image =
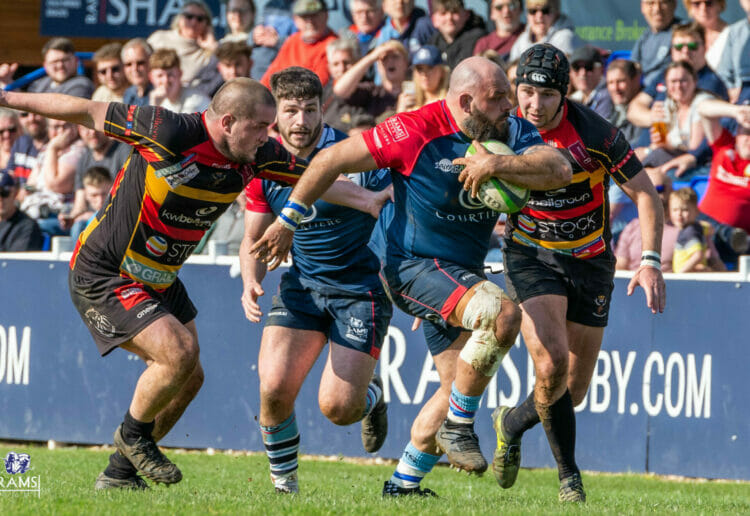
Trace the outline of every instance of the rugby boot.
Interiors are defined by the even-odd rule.
[[[439,497],[435,492],[428,488],[423,489],[418,486],[411,488],[404,488],[388,480],[384,482],[382,494],[383,497],[418,496],[419,497]]]
[[[167,458],[160,450],[154,440],[139,437],[135,443],[131,444],[127,444],[124,439],[122,433],[122,425],[120,425],[115,432],[114,437],[114,444],[121,454],[130,461],[141,474],[153,481],[158,483],[171,484],[179,482],[182,478],[182,474],[178,467]]]
[[[296,470],[291,473],[284,475],[277,476],[271,475],[271,479],[274,485],[276,493],[289,494],[299,494],[299,487],[297,474]]]
[[[497,435],[497,446],[494,455],[492,467],[494,475],[499,485],[504,489],[512,487],[516,480],[521,462],[521,438],[509,439],[503,428],[503,418],[511,408],[507,406],[496,407],[492,414],[493,426]]]
[[[379,450],[382,446],[386,438],[388,429],[387,408],[387,404],[385,403],[383,393],[369,414],[363,418],[361,425],[361,437],[364,449],[369,453],[373,453]],[[382,380],[378,377],[373,377],[372,382],[378,386],[382,390]]]
[[[104,472],[103,472],[98,475],[94,486],[95,490],[121,489],[144,490],[150,489],[148,485],[140,476],[136,475],[124,479],[120,479],[107,476]]]
[[[455,467],[471,473],[481,474],[486,470],[488,466],[486,461],[482,455],[479,445],[477,435],[473,432],[474,423],[468,424],[456,423],[446,419],[441,426],[435,437],[437,444],[446,455],[450,463]]]
[[[559,502],[576,502],[583,503],[586,501],[586,497],[580,474],[574,474],[561,480],[559,492]]]

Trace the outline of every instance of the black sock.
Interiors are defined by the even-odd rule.
[[[105,475],[111,478],[124,479],[131,478],[137,474],[137,470],[128,459],[121,455],[119,451],[117,451],[109,456],[109,463],[107,467],[104,471]]]
[[[575,462],[575,442],[576,424],[571,395],[567,389],[562,397],[552,404],[548,409],[546,415],[539,415],[554,457],[558,465],[558,474],[560,480],[580,472]]]
[[[136,442],[138,438],[153,439],[152,434],[155,424],[154,420],[148,423],[139,421],[132,417],[128,409],[125,415],[123,424],[122,433],[124,439],[127,444],[132,444]]]
[[[503,420],[503,427],[509,439],[511,439],[522,436],[524,432],[528,430],[540,422],[539,416],[536,410],[534,399],[534,391],[532,391],[523,403],[507,412]]]

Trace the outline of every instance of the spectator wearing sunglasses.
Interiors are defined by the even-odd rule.
[[[526,13],[527,25],[525,31],[518,37],[510,51],[509,59],[513,60],[519,58],[523,52],[535,44],[548,43],[556,47],[568,55],[572,54],[577,48],[583,46],[583,42],[575,33],[574,25],[571,19],[560,11],[560,0],[526,0]]]
[[[489,19],[494,22],[495,30],[491,33],[479,39],[476,44],[473,51],[474,55],[480,55],[487,50],[494,50],[503,60],[507,60],[513,45],[520,35],[524,30],[526,26],[521,20],[521,16],[523,12],[523,7],[522,0],[492,0],[489,4]]]
[[[690,18],[700,25],[704,30],[706,52],[705,53],[706,60],[709,66],[715,70],[717,69],[723,52],[727,43],[729,32],[729,24],[720,17],[726,6],[726,0],[683,0],[683,3]]]
[[[201,82],[199,76],[204,69],[210,70],[210,74],[216,71],[216,59],[213,54],[217,46],[212,23],[213,16],[209,7],[201,0],[186,0],[182,6],[180,13],[173,19],[171,29],[156,31],[149,36],[148,42],[154,50],[165,48],[173,48],[179,56],[182,73],[181,80],[184,86],[195,86]]]
[[[575,91],[567,97],[592,109],[605,119],[610,117],[613,109],[612,101],[607,90],[606,81],[604,77],[604,66],[602,55],[597,48],[587,45],[573,52],[570,59],[571,66],[570,79]]]
[[[106,102],[122,102],[125,91],[129,84],[124,72],[124,67],[121,58],[122,45],[118,43],[111,43],[103,46],[94,53],[93,58],[94,67],[99,85],[92,96],[92,100]]]
[[[140,106],[148,105],[149,99],[149,94],[153,87],[149,79],[149,59],[153,52],[152,48],[144,38],[134,38],[125,43],[121,52],[121,59],[123,63],[125,75],[130,85],[126,90],[123,97],[123,102],[127,104],[134,104]]]
[[[670,54],[672,31],[673,26],[681,22],[679,18],[675,18],[676,0],[641,0],[641,11],[649,27],[636,42],[633,48],[631,58],[640,64],[644,79],[644,84],[648,86],[659,78],[671,61]]]
[[[16,202],[16,195],[19,188],[14,177],[8,171],[0,171],[0,252],[14,252],[37,251],[41,250],[44,238],[36,222],[19,209]]]

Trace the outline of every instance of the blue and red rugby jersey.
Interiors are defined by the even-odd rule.
[[[425,106],[417,110],[395,115],[362,135],[379,168],[391,168],[395,199],[392,217],[386,227],[387,255],[399,258],[436,258],[449,261],[470,269],[482,268],[488,250],[491,233],[499,215],[466,192],[458,179],[461,168],[452,164],[453,159],[464,156],[472,141],[460,129],[443,100]],[[518,154],[523,153],[527,148],[544,143],[535,127],[527,121],[511,115],[508,119],[509,138],[506,144]]]

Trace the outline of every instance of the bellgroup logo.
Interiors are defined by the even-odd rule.
[[[30,455],[26,453],[18,453],[14,451],[10,451],[4,458],[4,463],[5,473],[0,473],[0,495],[8,493],[16,493],[35,492],[40,498],[41,490],[41,476],[33,474]]]

